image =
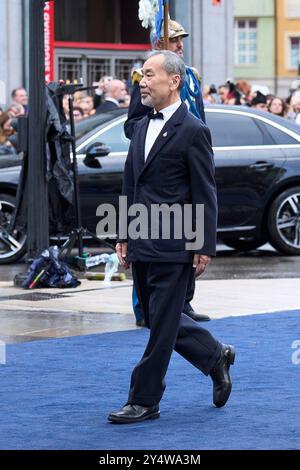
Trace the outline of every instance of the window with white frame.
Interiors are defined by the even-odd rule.
[[[300,1],[298,0],[287,0],[287,16],[289,19],[293,19],[300,18]]]
[[[235,65],[239,66],[248,65],[257,65],[257,19],[237,19],[235,22]]]
[[[300,34],[297,38],[297,36],[291,37],[289,39],[289,50],[290,64],[290,68],[295,69],[297,69],[300,64]]]

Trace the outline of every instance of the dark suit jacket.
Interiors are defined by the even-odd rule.
[[[98,110],[97,109],[104,101],[104,96],[102,95],[95,94],[93,100],[94,105],[94,109]]]
[[[131,140],[134,130],[135,124],[152,109],[143,105],[141,101],[141,96],[139,84],[135,83],[132,89],[130,106],[129,107],[128,116],[127,120],[124,125],[124,131],[127,138]],[[200,89],[200,94],[196,98],[196,106],[199,113],[203,122],[205,123],[205,117],[203,100],[201,91]]]
[[[123,185],[123,195],[128,196],[128,205],[141,203],[147,207],[150,214],[152,204],[178,204],[183,208],[184,204],[201,204],[205,204],[204,223],[204,246],[195,252],[207,255],[214,256],[216,251],[217,200],[214,173],[214,163],[210,132],[204,123],[188,112],[187,106],[183,103],[166,124],[155,142],[145,163],[144,151],[146,134],[149,121],[147,116],[137,122],[126,161]],[[136,240],[128,239],[129,247],[128,257],[130,261],[158,262],[191,262],[193,253],[186,251],[185,245],[187,241],[183,235],[183,239],[159,240]],[[159,227],[159,234],[162,228],[160,220]],[[129,218],[127,223],[132,222]]]
[[[97,108],[96,112],[97,114],[102,113],[109,112],[113,110],[118,109],[118,105],[115,103],[111,101],[105,101]]]

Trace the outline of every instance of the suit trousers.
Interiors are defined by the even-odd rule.
[[[195,277],[193,274],[190,278],[187,288],[186,296],[185,301],[184,307],[183,311],[187,311],[185,310],[191,308],[190,302],[191,302],[194,296],[195,288]]]
[[[165,376],[173,350],[177,352],[207,376],[221,355],[221,345],[208,331],[182,312],[188,287],[194,272],[191,263],[170,263],[134,262],[132,266],[134,282],[136,287],[138,296],[144,312],[146,325],[150,330],[150,337],[143,356],[132,372],[128,404],[137,404],[145,406],[152,406],[158,404],[162,397],[165,389]]]
[[[138,298],[137,295],[135,286],[133,286],[132,299],[132,304],[135,317],[137,321],[140,320],[144,319],[141,303]],[[194,296],[195,286],[195,278],[193,275],[190,279],[187,289],[186,297],[185,299],[183,311],[188,311],[186,310],[192,308],[190,303],[192,300]]]

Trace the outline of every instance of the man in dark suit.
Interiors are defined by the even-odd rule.
[[[107,86],[107,93],[104,101],[96,110],[97,114],[111,111],[116,109],[120,107],[120,103],[125,97],[127,92],[125,84],[120,80],[111,80]]]
[[[189,111],[205,123],[205,116],[201,88],[201,83],[199,75],[196,69],[186,67],[186,77],[184,85],[181,91],[181,99],[188,105]],[[151,111],[151,107],[143,104],[141,100],[140,86],[139,85],[142,78],[141,70],[134,70],[132,77],[132,81],[133,85],[130,105],[128,113],[128,118],[124,125],[124,129],[126,137],[131,139],[137,122]],[[184,54],[184,39],[190,35],[185,31],[184,26],[173,20],[169,20],[169,50],[175,53],[179,56],[183,58]],[[206,315],[195,312],[190,302],[191,302],[194,296],[195,286],[195,279],[191,279],[187,292],[186,299],[183,312],[196,321],[208,321],[211,319]],[[141,307],[137,298],[133,303],[133,307],[136,317],[138,326],[143,325],[143,321]],[[164,39],[163,36],[159,41],[155,41],[154,49],[158,50],[163,49]],[[133,289],[133,299],[136,299],[135,289]]]
[[[128,228],[128,240],[121,233],[117,247],[118,257],[124,265],[132,263],[133,276],[145,317],[146,325],[150,330],[150,337],[142,359],[133,370],[128,400],[125,406],[109,415],[108,420],[115,423],[132,423],[160,417],[159,404],[165,388],[164,378],[174,349],[206,375],[210,375],[213,382],[213,402],[218,407],[224,406],[230,395],[232,386],[229,370],[234,361],[235,353],[232,346],[219,343],[208,331],[182,312],[190,278],[203,272],[216,251],[217,202],[210,132],[203,122],[189,113],[186,104],[181,102],[180,91],[185,81],[185,66],[181,58],[169,51],[152,52],[143,67],[143,77],[140,84],[143,103],[155,109],[136,124],[125,167],[123,195],[127,197],[131,216],[134,203],[138,213],[146,209],[147,219],[139,224],[130,217],[125,224]],[[184,212],[189,206],[192,216],[186,218],[170,217],[169,237],[163,237],[167,212],[175,206]],[[191,222],[196,234],[196,245],[187,245],[186,223]],[[163,216],[152,221],[152,212],[159,204]],[[148,220],[148,230],[138,238],[133,228],[138,226],[144,231]],[[200,227],[203,232],[203,242],[198,244],[196,230]],[[180,238],[174,234],[182,224],[185,231]],[[200,205],[204,205],[203,221],[197,216]]]

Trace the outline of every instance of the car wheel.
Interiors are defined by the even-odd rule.
[[[12,233],[8,233],[7,229],[8,230],[13,212],[15,207],[15,199],[13,196],[6,194],[0,194],[0,264],[7,264],[12,263],[18,260],[25,254],[26,248],[26,233],[16,228]]]
[[[294,187],[285,191],[275,199],[270,208],[268,216],[268,222],[269,240],[273,247],[279,251],[287,255],[300,255],[300,187]]]
[[[224,244],[239,251],[250,251],[255,249],[263,245],[264,243],[263,241],[259,240],[255,240],[248,239],[250,240],[244,239],[226,239],[222,240]]]

